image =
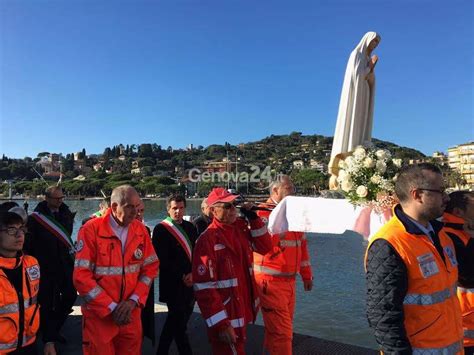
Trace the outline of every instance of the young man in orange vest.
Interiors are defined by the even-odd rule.
[[[394,215],[374,236],[369,244],[366,256],[367,284],[367,314],[370,326],[374,329],[376,340],[383,354],[463,354],[463,335],[460,306],[456,293],[458,277],[458,264],[453,243],[442,229],[443,224],[435,219],[442,216],[448,200],[441,172],[437,166],[427,163],[423,163],[402,168],[395,184],[395,192],[401,204],[394,206]]]
[[[266,353],[273,355],[292,355],[293,320],[295,301],[295,279],[297,274],[301,274],[305,291],[311,291],[313,284],[311,267],[305,234],[301,232],[287,232],[282,235],[272,235],[272,241],[273,249],[264,256],[254,252],[254,273],[259,292],[265,329],[264,346]],[[294,193],[295,188],[289,176],[282,175],[270,185],[270,196],[265,204],[259,206],[271,210],[285,197]],[[257,214],[267,223],[271,211],[260,210]]]
[[[442,219],[444,223],[444,230],[453,241],[456,251],[456,255],[459,262],[459,280],[457,292],[461,307],[463,318],[464,342],[465,354],[470,355],[474,354],[474,192],[466,191],[456,191],[449,195],[450,199]]]
[[[149,288],[158,271],[158,259],[155,253],[148,232],[143,224],[135,218],[141,200],[135,189],[127,184],[113,189],[111,197],[111,207],[104,216],[95,218],[86,223],[79,232],[76,250],[77,250],[73,277],[74,283],[80,295],[86,301],[81,307],[83,315],[83,354],[111,355],[120,354],[141,354],[142,334],[140,311],[144,306],[149,292]]]
[[[39,305],[37,300],[40,278],[40,268],[37,260],[33,257],[22,253],[26,230],[22,216],[10,211],[0,211],[0,292],[2,296],[0,300],[0,354],[19,354],[32,355],[37,354],[36,343],[36,336],[39,326]],[[56,351],[53,343],[48,343],[44,349],[44,354],[55,355]]]

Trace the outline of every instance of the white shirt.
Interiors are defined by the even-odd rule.
[[[125,226],[120,226],[115,220],[111,213],[110,218],[110,225],[115,235],[120,239],[122,246],[122,254],[124,254],[128,233],[128,225],[124,227]],[[114,311],[117,306],[117,303],[113,302],[108,306],[111,311]],[[132,295],[131,295],[130,299],[134,301],[138,304],[138,299],[139,299],[138,295],[134,294]]]
[[[120,239],[122,246],[122,253],[124,253],[128,234],[128,225],[124,227],[125,226],[120,226],[115,220],[111,213],[110,218],[110,225],[112,229],[116,236]]]

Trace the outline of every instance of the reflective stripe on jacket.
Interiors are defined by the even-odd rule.
[[[102,319],[110,313],[109,305],[130,299],[133,294],[137,299],[139,305],[144,307],[151,282],[156,277],[158,270],[158,259],[145,226],[138,220],[133,221],[129,224],[124,254],[122,251],[122,245],[120,240],[111,229],[110,223],[111,209],[102,217],[98,217],[91,220],[80,229],[76,248],[77,250],[75,261],[73,280],[79,294],[86,301],[82,306],[82,311],[85,315],[91,312]]]
[[[464,347],[470,347],[474,346],[474,288],[465,288],[461,283],[457,289],[457,295],[460,302],[463,323],[464,339]],[[465,222],[462,218],[453,215],[449,213],[444,213],[443,218],[443,222],[445,223],[444,230],[447,233],[451,233],[458,237],[466,247],[471,240],[471,237],[462,229]],[[466,257],[474,257],[471,254]],[[473,272],[474,270],[469,270]]]
[[[10,282],[5,273],[0,269],[0,288],[2,294],[0,298],[0,353],[8,353],[17,349],[17,347],[23,347],[32,344],[35,340],[39,325],[39,307],[37,300],[40,277],[40,271],[38,261],[32,256],[25,255],[21,257],[22,279],[22,294],[19,300],[19,295],[14,287]],[[0,268],[8,269],[14,269],[17,259],[15,258],[6,258],[0,257]],[[23,327],[20,327],[20,320],[23,320]],[[23,334],[19,334],[20,328],[23,328]]]
[[[245,324],[254,321],[258,310],[259,301],[255,283],[252,274],[253,251],[265,253],[271,249],[271,239],[262,220],[258,218],[250,222],[250,228],[242,219],[238,219],[231,225],[219,223],[215,218],[207,229],[197,240],[193,255],[193,263],[192,267],[195,297],[208,327],[211,340],[215,340],[219,332],[230,325],[235,328],[236,333],[240,340],[245,341]]]
[[[263,256],[257,253],[254,256],[254,268],[255,277],[270,280],[294,280],[295,276],[299,273],[303,280],[312,280],[312,272],[310,259],[307,246],[307,242],[305,234],[301,232],[287,232],[282,235],[272,235],[272,250]],[[271,211],[257,211],[258,215],[267,223]],[[262,204],[261,207],[268,207],[271,205]],[[271,203],[270,199],[267,203]]]
[[[410,234],[395,213],[393,217],[375,234],[368,246],[368,250],[374,241],[384,239],[393,247],[405,264],[408,277],[408,288],[403,304],[405,330],[411,345],[413,354],[462,354],[462,329],[460,308],[456,293],[456,288],[458,275],[456,258],[452,241],[442,229],[438,234],[444,255],[445,262],[427,235]]]

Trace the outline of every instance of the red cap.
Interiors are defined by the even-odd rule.
[[[239,197],[238,195],[235,195],[229,192],[225,189],[221,187],[216,187],[218,188],[213,188],[209,195],[208,194],[207,200],[208,206],[212,206],[216,203],[221,202],[225,203],[226,202],[231,202],[235,200],[235,199]]]

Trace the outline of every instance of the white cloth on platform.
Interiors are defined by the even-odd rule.
[[[367,238],[378,230],[386,221],[384,217],[376,214],[366,207],[354,207],[347,199],[333,199],[306,197],[289,196],[281,201],[274,209],[269,216],[268,229],[271,234],[279,234],[289,231],[315,233],[324,233],[341,234],[348,230],[352,230],[361,234]]]
[[[367,48],[372,40],[376,38],[380,40],[380,36],[374,32],[367,32],[356,47],[351,53],[347,65],[341,94],[336,126],[332,147],[331,158],[331,162],[338,162],[335,159],[337,155],[353,151],[359,145],[366,144],[371,141],[372,133],[373,118],[375,94],[375,74],[374,77],[374,83],[371,91],[367,80],[367,76],[370,72],[369,63],[371,59],[367,54]],[[329,163],[330,167],[334,164]]]

